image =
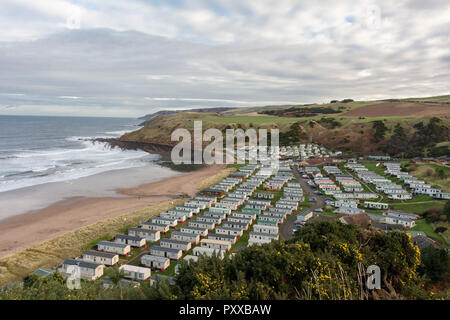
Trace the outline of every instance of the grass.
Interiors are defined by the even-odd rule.
[[[412,201],[401,203],[391,203],[390,206],[395,210],[399,210],[405,212],[419,214],[421,214],[433,207],[443,207],[446,201],[442,201],[436,200],[434,201],[429,201],[422,203],[417,203]]]
[[[419,178],[434,186],[436,186],[446,192],[450,192],[450,178],[449,180],[450,172],[450,167],[438,165],[439,164],[432,164],[426,163],[428,164],[421,164],[413,165],[410,174]],[[442,178],[438,177],[435,173],[442,168],[446,176]]]
[[[431,225],[426,222],[425,219],[420,219],[416,221],[416,225],[415,227],[410,229],[412,231],[421,231],[423,232],[428,236],[432,237],[440,241],[444,247],[449,248],[450,248],[450,246],[447,244],[442,236],[436,233]]]

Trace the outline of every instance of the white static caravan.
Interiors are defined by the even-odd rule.
[[[138,247],[138,248],[142,247],[146,247],[146,239],[142,237],[137,236],[125,235],[119,234],[115,236],[115,240],[113,240],[117,243],[128,244],[133,247]]]
[[[175,231],[171,233],[171,239],[188,242],[195,244],[198,244],[200,241],[200,235],[196,234],[179,232],[180,231]]]
[[[193,207],[200,208],[200,210],[202,210],[210,207],[212,202],[208,201],[195,200],[192,199],[184,203],[184,206],[187,207]]]
[[[167,209],[167,213],[177,214],[178,215],[183,215],[187,217],[185,218],[191,218],[193,217],[193,213],[192,212],[179,210],[173,209],[169,209],[168,211]]]
[[[183,226],[184,227],[181,227],[180,231],[184,233],[189,233],[198,235],[201,237],[206,237],[208,234],[208,229],[191,227],[187,227]]]
[[[377,209],[386,210],[390,207],[389,206],[387,203],[373,202],[365,201],[364,203],[364,207],[366,208],[373,209]]]
[[[180,259],[182,255],[182,250],[169,248],[158,246],[154,246],[150,247],[150,254],[152,255],[164,257],[171,259],[176,260]]]
[[[107,241],[102,241],[97,244],[97,248],[99,251],[103,251],[112,253],[116,253],[116,254],[128,256],[131,250],[131,245]]]
[[[170,218],[154,217],[149,220],[149,222],[159,224],[168,225],[173,228],[174,228],[177,226],[178,222],[176,218]]]
[[[278,235],[279,233],[279,228],[275,226],[274,226],[255,224],[253,227],[254,232],[259,233],[267,234],[271,234]]]
[[[231,216],[232,217],[244,218],[248,218],[252,220],[253,221],[255,220],[257,216],[256,213],[246,212],[233,212]]]
[[[282,217],[273,216],[265,215],[263,214],[258,217],[258,220],[265,221],[269,221],[274,222],[278,224],[281,224],[284,220],[284,218]]]
[[[164,272],[170,265],[170,259],[164,257],[151,255],[145,255],[141,257],[141,263],[146,266],[150,268],[158,269]]]
[[[227,214],[225,215],[231,214],[232,209],[230,208],[213,207],[212,206],[209,210],[211,212],[220,213]]]
[[[208,235],[208,239],[215,240],[225,241],[230,242],[233,244],[237,242],[238,238],[236,235],[229,235],[223,234],[211,233]]]
[[[227,220],[228,222],[232,222],[241,223],[249,225],[252,223],[253,219],[249,218],[240,217],[230,216]]]
[[[196,221],[202,222],[206,222],[211,223],[215,225],[219,225],[222,221],[222,218],[220,217],[215,217],[203,215],[201,215],[197,217]]]
[[[217,203],[214,208],[221,208],[233,210],[237,210],[239,206],[240,205],[236,203],[224,202],[219,202],[221,203]]]
[[[250,232],[249,237],[248,246],[257,245],[261,245],[266,243],[270,243],[273,240],[278,240],[278,235],[268,234],[262,233]]]
[[[143,229],[151,230],[156,231],[158,231],[163,234],[169,231],[170,229],[169,225],[165,224],[160,224],[149,222],[144,222],[139,226]]]
[[[192,207],[182,206],[176,206],[175,209],[177,210],[190,212],[194,214],[196,214],[200,212],[200,208],[196,207],[197,208]]]
[[[158,241],[160,238],[160,231],[147,229],[141,228],[131,228],[129,229],[128,230],[128,234],[132,236],[136,236],[144,238],[148,241],[151,242]]]
[[[244,230],[248,230],[250,228],[250,224],[248,222],[247,224],[243,223],[236,222],[230,221],[226,221],[220,226],[223,227],[228,228],[232,228]]]
[[[201,246],[204,247],[208,248],[221,250],[227,252],[231,249],[232,243],[228,241],[215,240],[211,239],[202,239],[201,242]]]
[[[412,199],[412,195],[408,193],[403,193],[401,194],[390,194],[388,195],[388,199],[393,200],[408,200]]]
[[[202,215],[198,217],[209,217],[220,218],[222,220],[226,219],[228,214],[222,213],[207,211]]]
[[[119,267],[119,271],[123,271],[124,275],[125,278],[134,279],[144,281],[151,277],[151,269],[149,268],[142,267],[131,265],[126,265],[126,264]]]
[[[81,279],[88,280],[94,280],[102,276],[105,265],[101,264],[94,263],[72,259],[65,259],[62,263],[58,268],[58,272],[64,276],[71,276],[73,273],[73,268],[79,268],[80,274]]]
[[[224,257],[224,252],[221,250],[217,249],[213,249],[205,247],[200,247],[198,246],[193,249],[193,254],[196,256],[207,255],[205,256],[211,257],[215,254],[216,255],[220,258],[223,259]]]
[[[236,236],[239,238],[240,237],[243,235],[243,230],[241,229],[230,228],[222,227],[217,227],[216,229],[216,233],[219,234],[231,235]]]
[[[190,227],[201,228],[205,229],[212,230],[215,228],[215,224],[211,222],[207,222],[195,220],[191,221],[189,221],[188,226]]]
[[[441,192],[439,193],[438,193],[432,196],[436,199],[450,200],[450,193]]]
[[[162,239],[159,244],[162,247],[167,248],[178,249],[184,251],[182,252],[187,252],[191,247],[191,242],[183,241],[172,239]]]
[[[84,252],[78,257],[75,259],[77,260],[94,263],[98,264],[102,264],[107,266],[111,266],[115,264],[119,261],[119,255],[114,253],[103,252],[92,250],[88,250]]]
[[[178,223],[182,223],[186,221],[187,219],[187,218],[186,214],[182,213],[175,213],[163,212],[159,214],[160,217],[165,218],[173,218],[177,219]]]

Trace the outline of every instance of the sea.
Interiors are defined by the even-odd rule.
[[[106,143],[92,141],[96,138],[114,138],[138,129],[139,120],[131,118],[76,117],[42,116],[0,116],[0,193],[13,190],[42,184],[72,180],[97,174],[107,171],[145,166],[155,162],[160,156],[142,151],[128,150],[123,150],[119,148],[112,148]]]

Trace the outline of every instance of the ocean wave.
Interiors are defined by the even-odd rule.
[[[84,137],[87,140],[80,140],[80,148],[65,148],[22,152],[0,159],[0,174],[2,181],[0,188],[0,192],[51,182],[55,182],[76,179],[112,170],[129,168],[143,166],[156,159],[158,155],[152,155],[140,150],[123,150],[119,148],[112,148],[106,143],[93,141]],[[68,137],[74,139],[76,137]]]

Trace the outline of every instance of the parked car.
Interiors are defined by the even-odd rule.
[[[310,199],[309,197],[309,202],[316,202],[316,198],[315,197],[311,197]]]
[[[319,213],[323,212],[323,209],[319,208],[315,209],[314,208],[314,212],[319,212]]]

